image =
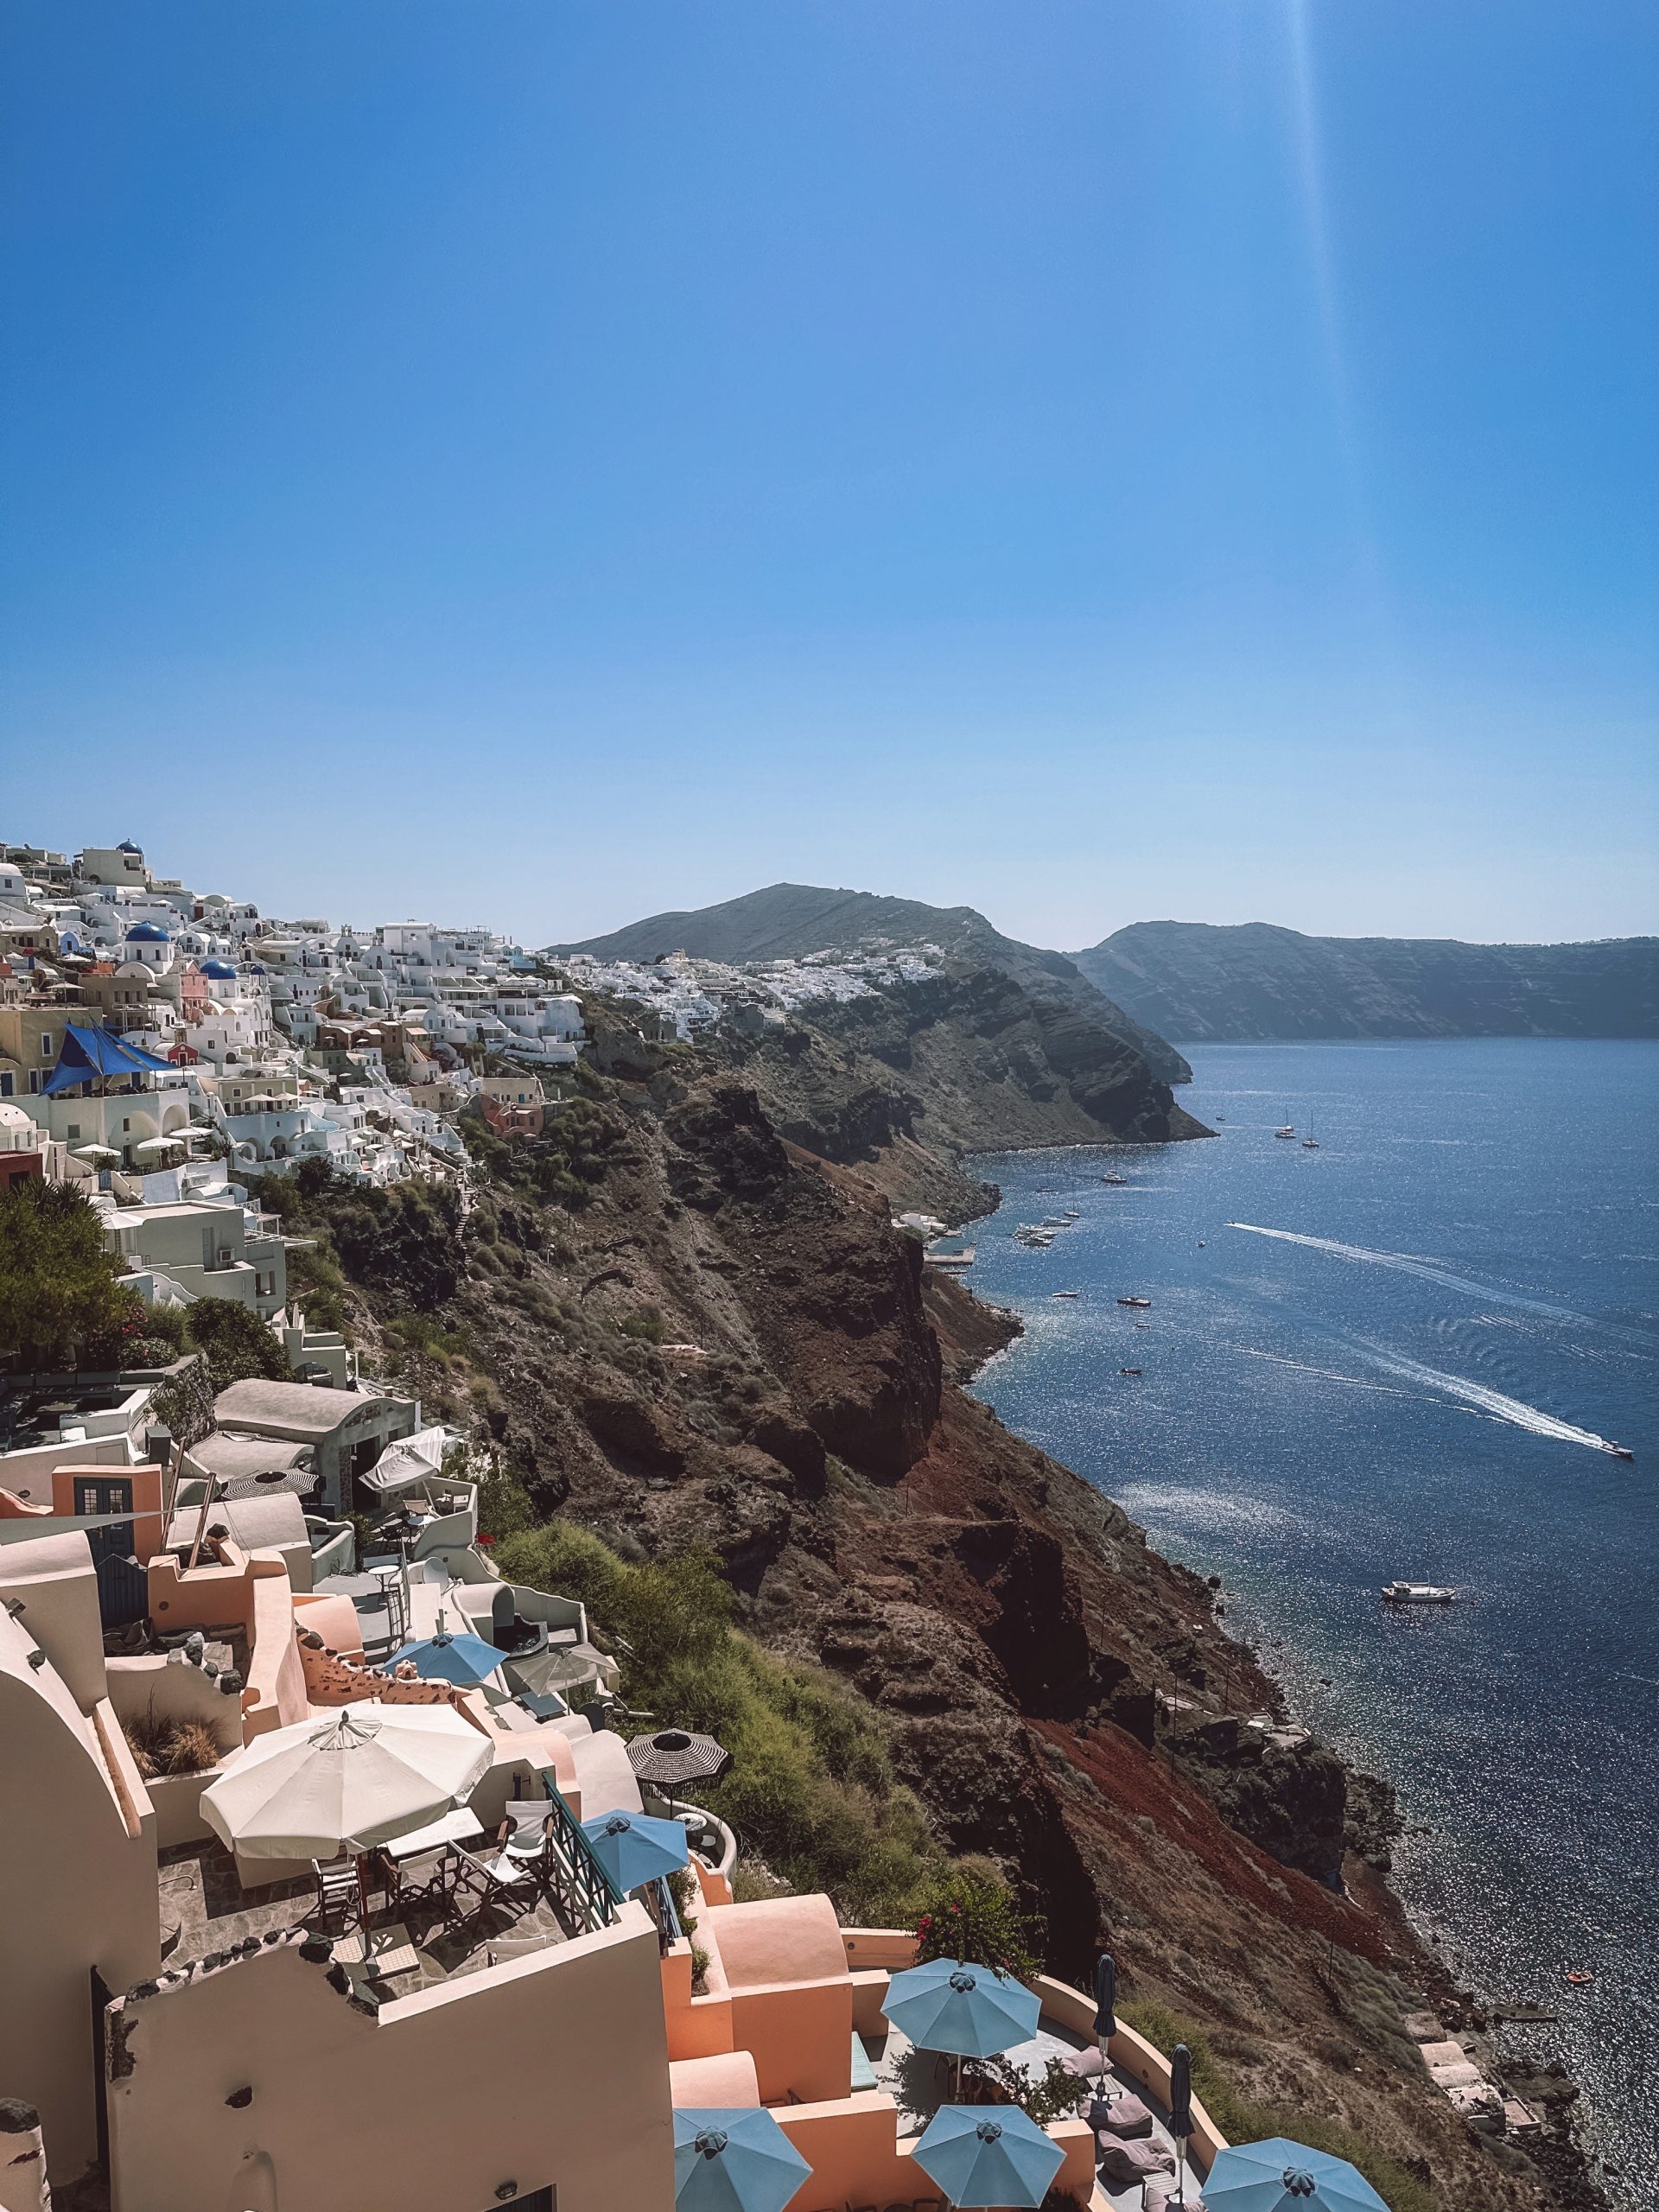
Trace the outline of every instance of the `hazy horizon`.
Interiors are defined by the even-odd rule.
[[[7,167],[0,273],[12,315],[0,362],[4,834],[64,844],[131,835],[175,872],[293,913],[471,915],[535,944],[596,934],[654,911],[709,905],[774,879],[880,885],[937,905],[973,904],[1027,942],[1081,947],[1146,917],[1273,921],[1313,933],[1549,943],[1642,933],[1659,915],[1659,14],[1638,0],[1137,0],[952,1],[593,4],[593,0],[291,0],[280,10],[18,0],[0,22]]]

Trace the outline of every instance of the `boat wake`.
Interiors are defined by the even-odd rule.
[[[1539,1436],[1621,1457],[1621,1448],[1611,1440],[1563,1421],[1485,1386],[1433,1369],[1399,1356],[1370,1351],[1366,1353],[1383,1371],[1457,1400],[1489,1418],[1511,1425]]]
[[[1393,1385],[1373,1382],[1345,1374],[1249,1347],[1243,1347],[1246,1356],[1253,1357],[1360,1390],[1408,1398],[1421,1403],[1442,1404],[1446,1402],[1438,1393],[1404,1389]]]
[[[1398,1380],[1395,1384],[1374,1383],[1346,1374],[1244,1346],[1245,1355],[1357,1389],[1402,1396],[1516,1426],[1535,1434],[1618,1456],[1620,1448],[1613,1442],[1491,1389],[1396,1356],[1356,1345],[1361,1355]],[[1400,1389],[1398,1382],[1414,1382],[1422,1387],[1415,1389]]]
[[[1421,1256],[1356,1247],[1339,1241],[1240,1222],[1230,1222],[1226,1225],[1237,1230],[1313,1249],[1349,1261],[1382,1266],[1491,1301],[1554,1319],[1589,1325],[1590,1317],[1555,1303],[1504,1290],[1459,1275]]]

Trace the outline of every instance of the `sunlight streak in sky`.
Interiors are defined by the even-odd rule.
[[[1380,632],[1390,627],[1357,427],[1352,382],[1338,299],[1311,26],[1312,0],[1286,0],[1294,135],[1305,234],[1333,425],[1340,454],[1353,532],[1358,582]]]

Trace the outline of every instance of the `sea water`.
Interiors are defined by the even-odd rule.
[[[1495,1040],[1189,1047],[1196,1081],[1179,1094],[1215,1140],[1106,1154],[1089,1148],[990,1156],[978,1164],[1004,1193],[995,1217],[977,1225],[973,1289],[1021,1313],[1026,1333],[984,1370],[976,1387],[1013,1427],[1119,1499],[1164,1551],[1224,1580],[1227,1626],[1255,1642],[1301,1717],[1347,1756],[1392,1780],[1414,1829],[1395,1850],[1395,1885],[1458,1974],[1491,1998],[1554,2008],[1559,2024],[1513,2031],[1535,2056],[1561,2056],[1584,2087],[1586,2140],[1618,2168],[1608,2193],[1630,2208],[1659,2205],[1659,1044]],[[1377,1596],[1396,1577],[1456,1586],[1452,1607],[1399,1611]],[[1014,1241],[1014,1227],[1074,1206],[1081,1217],[1044,1252]]]

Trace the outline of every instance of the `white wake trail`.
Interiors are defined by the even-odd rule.
[[[1460,1276],[1419,1255],[1360,1248],[1335,1240],[1240,1222],[1229,1222],[1230,1229],[1313,1249],[1344,1260],[1384,1267],[1489,1300],[1558,1319],[1588,1325],[1590,1318],[1563,1306],[1495,1287]]]
[[[1617,1453],[1619,1447],[1610,1440],[1561,1420],[1484,1385],[1471,1382],[1398,1356],[1367,1353],[1383,1371],[1453,1396],[1491,1418],[1505,1422],[1540,1436],[1609,1453]]]

